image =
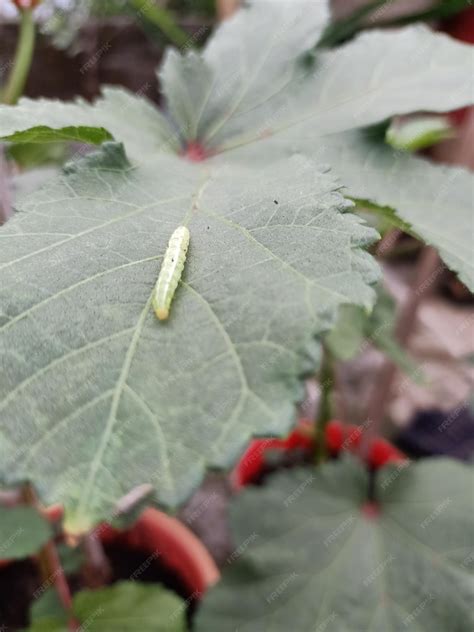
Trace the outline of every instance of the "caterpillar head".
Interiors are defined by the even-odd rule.
[[[164,320],[168,319],[169,313],[169,309],[168,309],[164,307],[160,307],[160,308],[155,309],[155,313],[158,319],[160,320]]]

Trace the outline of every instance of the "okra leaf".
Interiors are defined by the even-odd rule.
[[[352,358],[363,351],[369,343],[384,353],[403,370],[411,374],[416,374],[416,362],[403,348],[397,340],[395,333],[396,315],[396,304],[392,297],[386,292],[382,286],[377,287],[377,300],[371,313],[359,306],[349,304],[342,307],[339,312],[338,321],[326,337],[326,345],[335,358],[344,361]]]
[[[15,106],[0,105],[0,140],[16,143],[41,143],[63,141],[73,141],[95,145],[114,139],[125,143],[129,156],[142,159],[146,156],[161,151],[176,151],[178,146],[176,133],[156,107],[144,98],[122,89],[112,88],[104,88],[102,97],[92,105],[80,99],[72,103],[46,99],[35,100],[24,98]],[[81,158],[80,152],[76,157]]]
[[[339,304],[354,302],[370,308],[375,294],[370,286],[380,275],[375,261],[363,250],[378,235],[349,211],[352,205],[339,194],[340,183],[312,162],[298,156],[258,171],[242,166],[194,164],[164,153],[137,167],[128,166],[120,146],[108,145],[19,203],[16,214],[0,231],[0,356],[3,360],[0,387],[0,476],[11,482],[32,479],[45,502],[65,505],[67,531],[83,532],[100,520],[112,517],[116,502],[138,484],[152,483],[160,503],[172,507],[183,501],[202,480],[206,466],[231,467],[253,435],[285,434],[293,424],[295,403],[303,398],[301,375],[317,368],[319,345],[316,340],[334,322]],[[168,322],[158,322],[151,307],[151,297],[168,239],[177,226],[184,224],[190,229],[191,241],[183,278],[175,297]]]
[[[93,632],[134,632],[138,629],[142,632],[186,632],[186,603],[175,594],[159,585],[142,583],[134,581],[122,581],[110,586],[94,590],[83,590],[75,594],[73,600],[72,612],[80,627]],[[57,609],[53,609],[49,612],[33,613],[33,620],[28,632],[39,632],[52,630],[59,632],[67,632],[68,628],[66,612],[62,615],[57,613]]]
[[[28,506],[20,506],[8,507],[0,506],[0,559],[7,560],[27,557],[38,552],[41,547],[50,539],[52,534],[50,526],[46,520],[40,515],[36,509]]]
[[[311,57],[301,55],[307,46],[306,24],[312,26],[307,16],[318,18],[318,10],[294,13],[300,31],[280,14],[279,3],[257,2],[256,6],[264,5],[273,36],[261,37],[258,30],[252,32],[265,63],[259,63],[253,47],[237,46],[234,37],[225,38],[226,26],[219,29],[200,57],[196,53],[168,54],[160,74],[164,92],[169,101],[170,114],[187,140],[197,141],[210,153],[226,151],[288,131],[286,141],[288,149],[295,137],[309,133],[321,136],[374,124],[395,115],[421,111],[444,112],[470,104],[473,100],[470,70],[474,62],[473,47],[422,26],[414,26],[392,31],[372,31],[363,33],[349,43],[330,51],[319,50]],[[233,21],[242,25],[247,11],[250,19],[252,9],[243,9]],[[292,62],[283,63],[282,54],[292,54]],[[295,46],[297,33],[301,34],[301,47]],[[264,57],[267,51],[272,64]]]
[[[353,199],[361,202],[363,211],[377,214],[436,248],[446,265],[455,272],[470,290],[474,291],[474,259],[472,255],[474,232],[472,217],[474,210],[474,175],[464,168],[439,164],[403,151],[397,151],[372,135],[371,131],[361,130],[319,137],[319,133],[309,129],[297,134],[285,135],[264,141],[253,147],[244,147],[228,154],[237,163],[260,168],[272,159],[277,160],[290,153],[299,154],[320,164],[325,162],[331,165],[344,184],[343,193]]]
[[[254,488],[244,492],[235,500],[230,517],[237,554],[232,555],[220,583],[207,594],[197,615],[196,632],[259,632],[267,629],[276,632],[298,631],[357,632],[364,630],[416,630],[420,632],[449,629],[455,632],[471,629],[473,623],[472,602],[474,595],[471,494],[474,482],[472,467],[447,459],[430,459],[423,462],[386,467],[378,472],[375,490],[376,504],[367,502],[369,481],[367,472],[351,459],[316,468],[299,469],[274,475],[265,488]]]

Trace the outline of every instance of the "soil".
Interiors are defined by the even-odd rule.
[[[145,583],[159,583],[176,593],[185,600],[187,607],[187,616],[190,621],[197,605],[196,598],[173,570],[163,564],[159,558],[153,560],[148,551],[128,550],[116,545],[107,545],[104,549],[112,570],[111,584],[121,580],[133,579]],[[23,629],[29,625],[29,611],[34,598],[34,593],[42,583],[37,567],[32,560],[21,560],[0,569],[0,632],[12,632]],[[77,592],[85,587],[79,573],[68,577],[69,583],[72,591]]]
[[[37,589],[41,582],[38,571],[34,563],[29,560],[21,560],[13,563],[5,567],[0,568],[0,630],[6,632],[21,629],[28,625],[28,613],[30,604],[32,600],[34,591]]]

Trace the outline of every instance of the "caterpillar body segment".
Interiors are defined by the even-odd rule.
[[[171,235],[154,291],[152,302],[153,308],[158,319],[165,320],[168,318],[171,304],[183,271],[190,239],[190,234],[188,229],[184,226],[179,226]]]

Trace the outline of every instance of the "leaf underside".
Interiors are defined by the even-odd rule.
[[[283,434],[291,427],[295,404],[303,395],[301,375],[318,367],[319,337],[335,320],[339,304],[354,303],[370,308],[374,295],[370,287],[378,275],[376,264],[363,250],[377,235],[354,216],[341,196],[341,183],[318,164],[329,162],[346,177],[350,192],[358,170],[339,164],[341,135],[320,136],[382,121],[392,115],[423,109],[441,111],[465,105],[472,97],[465,67],[473,55],[468,47],[422,28],[364,34],[343,48],[310,56],[304,54],[325,28],[328,14],[326,2],[306,3],[295,13],[294,3],[256,0],[218,30],[202,54],[168,55],[161,71],[168,111],[165,117],[142,97],[110,88],[95,105],[23,100],[17,107],[0,106],[0,138],[19,141],[46,140],[67,138],[95,143],[110,137],[124,143],[130,165],[117,143],[104,144],[97,155],[75,160],[66,172],[17,205],[17,214],[0,232],[0,420],[0,474],[6,481],[34,480],[44,501],[65,504],[67,529],[78,533],[110,515],[117,500],[137,484],[154,483],[158,502],[171,507],[182,501],[201,480],[206,467],[230,467],[253,435]],[[183,223],[191,229],[191,244],[184,275],[167,323],[158,324],[150,309],[151,293],[168,239],[175,228]],[[441,236],[432,234],[447,262],[467,278],[465,266],[466,234],[459,234],[453,218]],[[213,159],[194,165],[175,155],[195,140]],[[375,186],[353,188],[376,202],[384,174],[374,174]],[[383,203],[387,206],[401,188],[395,178]],[[451,239],[462,239],[454,255]],[[436,214],[440,217],[446,207],[440,202]]]
[[[358,632],[362,630],[438,632],[445,630],[460,632],[471,629],[473,624],[472,603],[474,596],[471,495],[473,480],[471,467],[444,459],[434,459],[415,464],[388,467],[379,472],[376,489],[380,514],[371,516],[362,510],[368,487],[368,474],[352,460],[329,464],[317,469],[301,469],[275,475],[265,488],[245,491],[233,504],[232,523],[237,554],[224,572],[222,580],[206,597],[197,615],[196,632],[258,632],[262,630],[312,632],[316,630]]]
[[[202,477],[205,465],[230,466],[253,434],[282,434],[290,428],[294,402],[303,397],[300,375],[315,367],[318,350],[312,337],[328,327],[340,302],[358,302],[370,306],[373,292],[367,285],[379,277],[376,265],[361,248],[372,241],[376,233],[347,212],[349,205],[337,191],[338,183],[310,162],[296,158],[262,171],[193,165],[163,154],[151,165],[115,170],[88,167],[87,162],[25,200],[0,235],[0,350],[6,364],[0,388],[2,427],[1,458],[3,476],[9,480],[33,479],[48,502],[62,502],[66,508],[68,529],[79,531],[112,512],[114,503],[134,485],[154,482],[160,502],[172,506],[183,500]],[[160,324],[149,305],[167,240],[177,225],[189,226],[192,238],[184,276],[174,300],[169,321]]]

